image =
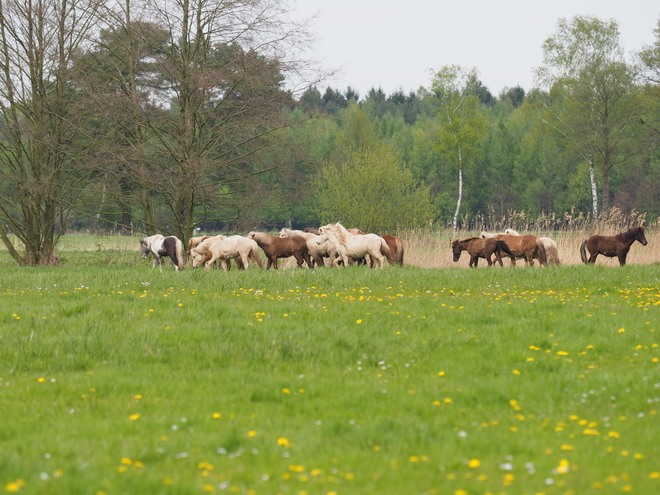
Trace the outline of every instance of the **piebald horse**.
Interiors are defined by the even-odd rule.
[[[150,252],[154,258],[153,268],[157,265],[162,272],[161,258],[167,256],[174,262],[176,272],[184,268],[183,252],[183,244],[181,240],[174,236],[169,236],[165,237],[159,234],[140,239],[140,244],[142,252],[142,258],[147,259]]]

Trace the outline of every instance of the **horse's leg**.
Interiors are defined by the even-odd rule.
[[[619,254],[618,257],[620,265],[620,266],[624,266],[626,264],[627,252],[626,252]]]
[[[469,267],[472,268],[476,268],[478,264],[478,256],[474,255],[470,255]]]
[[[207,271],[209,270],[211,266],[218,258],[219,257],[215,255],[217,254],[213,254],[204,264],[204,270]]]
[[[249,256],[247,253],[235,258],[236,265],[239,270],[243,270],[249,267]]]
[[[372,253],[370,257],[371,259],[371,268],[383,268],[384,264],[384,257],[378,253]]]
[[[222,258],[224,259],[221,259],[221,264],[224,271],[230,271],[231,268],[230,259],[226,258]]]
[[[590,263],[595,264],[597,256],[598,256],[598,252],[594,252],[592,255],[590,252],[590,257],[588,261],[588,263]]]

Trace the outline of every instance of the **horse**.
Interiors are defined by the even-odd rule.
[[[543,243],[545,248],[548,264],[559,265],[561,264],[558,252],[557,243],[552,239],[548,237],[538,237]],[[506,228],[504,232],[505,234],[514,235],[520,235],[516,230]]]
[[[204,236],[195,237],[191,237],[188,241],[187,248],[187,253],[189,257],[191,254],[191,250],[197,246],[203,241],[213,236],[204,235]]]
[[[316,266],[325,266],[323,258],[330,258],[331,262],[339,255],[331,243],[326,243],[319,245],[318,242],[320,236],[311,232],[283,228],[280,232],[280,237],[283,238],[298,236],[305,237],[309,254],[311,259]]]
[[[397,264],[403,267],[404,257],[404,246],[403,241],[399,238],[395,236],[388,234],[381,236],[387,244],[390,250],[390,254],[387,258],[389,263],[392,265]]]
[[[533,235],[514,235],[502,233],[493,234],[482,232],[481,237],[486,238],[490,238],[494,237],[505,241],[510,249],[514,254],[513,256],[509,255],[512,265],[516,265],[516,258],[521,258],[525,259],[526,263],[533,266],[533,259],[536,258],[544,266],[548,265],[546,250],[543,242],[537,237]]]
[[[506,243],[506,242],[493,237],[488,238],[476,237],[472,237],[460,240],[454,240],[451,245],[453,253],[453,261],[458,262],[462,252],[467,251],[470,256],[469,266],[472,268],[477,268],[479,258],[484,258],[487,262],[489,267],[493,265],[491,257],[494,253],[501,267],[503,266],[502,257],[502,252],[510,256],[514,255]]]
[[[216,260],[221,260],[224,271],[229,271],[230,267],[230,259],[236,259],[238,268],[244,269],[249,267],[249,259],[255,262],[259,267],[263,266],[258,253],[258,245],[254,240],[239,236],[235,236],[227,237],[223,235],[212,237],[208,237],[191,250],[194,269],[204,263],[204,269],[207,271]]]
[[[319,228],[320,237],[319,244],[326,242],[331,242],[335,247],[340,255],[343,265],[352,264],[352,258],[364,258],[367,254],[371,256],[371,268],[383,267],[383,260],[385,256],[390,256],[390,250],[385,240],[381,237],[375,234],[371,234],[355,235],[346,230],[338,221],[336,224],[329,224]],[[336,258],[333,262],[334,267],[338,265],[340,258]]]
[[[580,247],[580,253],[583,263],[595,263],[597,256],[600,254],[607,257],[617,257],[621,266],[626,265],[626,258],[632,244],[637,241],[646,246],[648,242],[645,236],[645,227],[639,226],[613,236],[593,235],[584,241]],[[586,250],[590,252],[590,256],[587,260]]]
[[[147,259],[150,252],[154,258],[153,268],[157,265],[162,272],[161,257],[168,256],[173,262],[175,266],[175,271],[183,270],[184,262],[182,254],[183,250],[183,242],[174,236],[169,236],[165,237],[158,234],[140,239],[140,244],[142,251],[142,258]]]
[[[203,235],[205,236],[194,237],[189,239],[188,244],[188,249],[187,253],[190,257],[192,249],[199,245],[203,241],[214,236]],[[238,258],[234,258],[238,269],[244,269],[245,267],[240,257],[236,257]],[[212,257],[212,253],[207,253],[205,259],[200,262],[198,266],[205,263]],[[228,259],[226,263],[222,261],[223,269],[229,270],[231,266]],[[215,263],[217,267],[217,259],[214,263]]]
[[[299,236],[288,237],[284,238],[273,236],[267,233],[253,231],[248,234],[249,238],[254,240],[264,252],[268,260],[267,267],[268,270],[271,266],[278,270],[278,258],[295,257],[298,267],[302,267],[304,261],[310,269],[314,267],[310,258],[306,238]]]

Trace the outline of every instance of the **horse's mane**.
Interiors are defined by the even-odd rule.
[[[616,237],[621,239],[623,240],[627,240],[636,237],[639,233],[644,234],[646,229],[642,226],[638,226],[636,227],[630,228],[629,230],[622,232],[619,233]]]
[[[323,228],[326,229],[334,233],[337,237],[340,243],[345,244],[347,237],[349,234],[347,230],[338,222],[335,224],[329,224]]]
[[[252,232],[248,235],[250,236],[256,241],[258,236],[259,241],[263,244],[272,244],[273,242],[274,237],[269,234],[261,232]]]

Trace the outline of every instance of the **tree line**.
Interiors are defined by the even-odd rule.
[[[303,24],[290,23],[279,0],[243,0],[226,3],[215,0],[162,2],[143,0],[111,4],[94,0],[45,1],[37,4],[11,0],[0,4],[0,239],[16,262],[26,265],[55,264],[58,237],[71,230],[110,228],[126,233],[165,233],[188,239],[199,229],[234,232],[287,225],[301,227],[338,221],[378,233],[433,224],[456,228],[473,217],[486,214],[498,219],[522,210],[531,216],[552,213],[560,219],[568,212],[581,212],[594,219],[613,206],[660,216],[660,22],[655,44],[641,50],[633,61],[625,60],[616,22],[584,17],[558,21],[556,33],[543,44],[544,64],[536,71],[537,88],[527,92],[521,87],[508,88],[495,97],[480,81],[476,69],[453,66],[439,68],[425,88],[388,95],[376,88],[361,96],[353,88],[321,90],[324,75],[311,71],[298,55],[310,37]]]

